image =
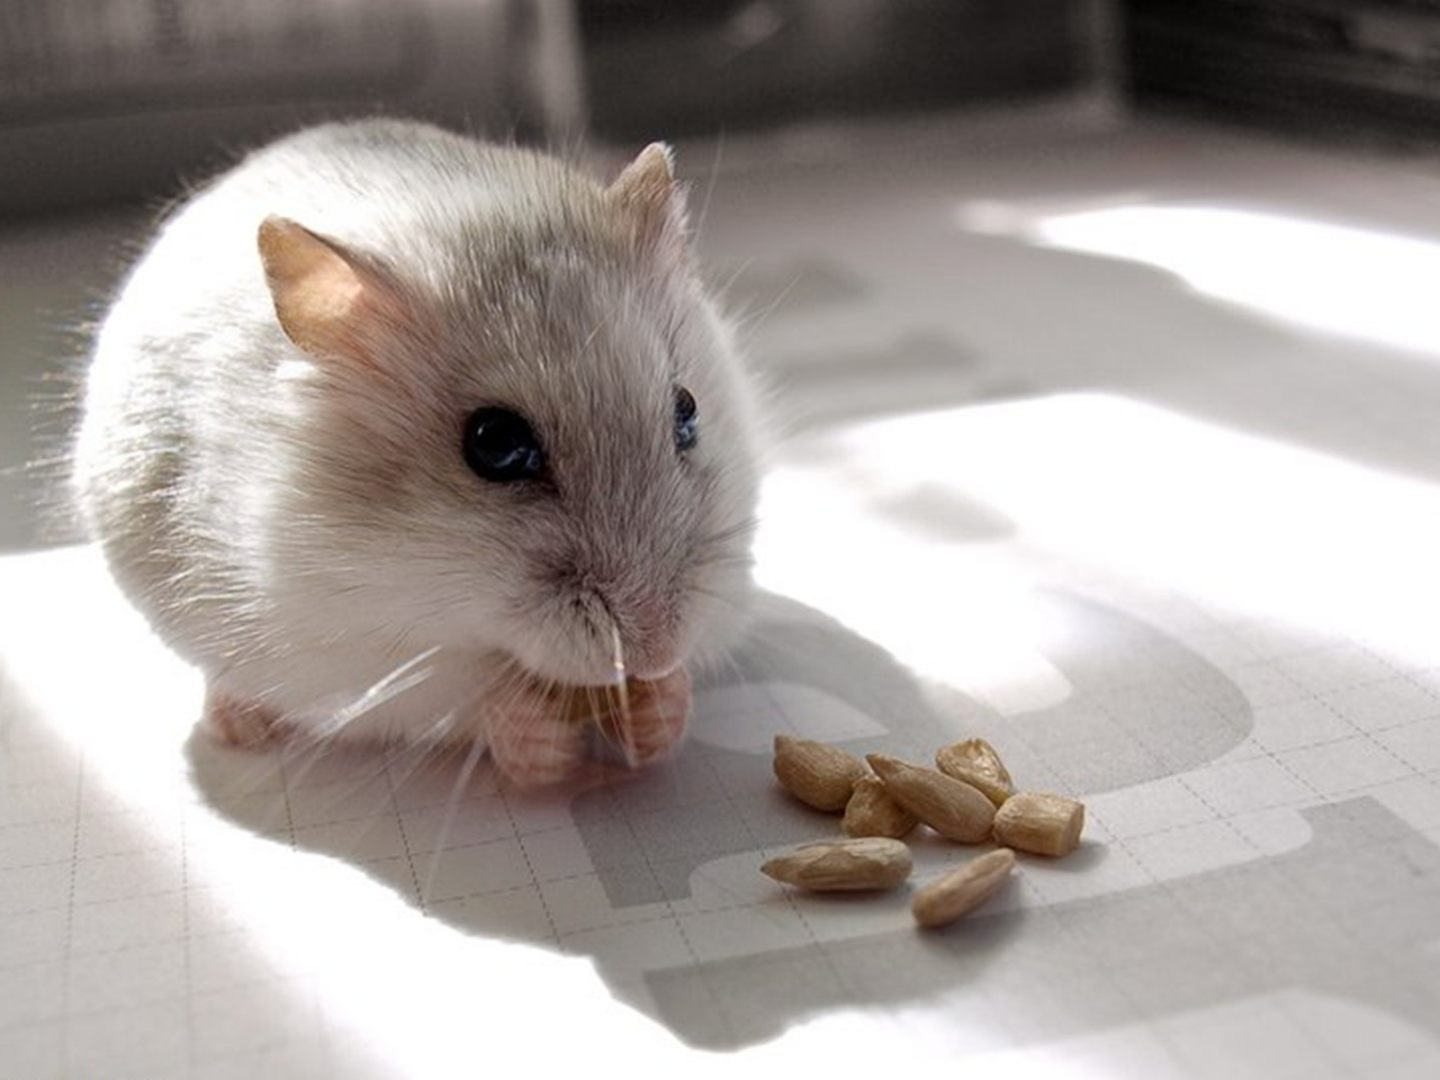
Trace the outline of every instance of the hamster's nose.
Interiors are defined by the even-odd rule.
[[[640,634],[648,636],[667,629],[672,621],[670,606],[652,596],[635,601],[630,607],[629,613],[631,622]]]
[[[658,599],[646,598],[632,603],[621,618],[621,638],[627,674],[637,678],[650,680],[662,678],[676,670],[682,662],[677,620],[672,606]]]

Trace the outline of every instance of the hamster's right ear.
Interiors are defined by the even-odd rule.
[[[684,194],[674,176],[673,151],[667,143],[655,142],[645,147],[607,189],[607,198],[633,216],[638,226],[640,239],[646,246],[684,255],[687,228]]]
[[[400,303],[392,287],[333,242],[323,238],[288,219],[271,215],[261,223],[258,234],[258,248],[278,320],[289,339],[315,359],[376,365],[380,332],[400,319]]]

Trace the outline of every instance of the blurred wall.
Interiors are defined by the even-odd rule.
[[[382,111],[425,117],[493,136],[533,139],[575,136],[583,125],[573,4],[566,0],[5,0],[0,3],[0,213],[9,215],[174,192],[178,177],[204,175],[232,158],[237,149],[320,119]]]
[[[579,10],[591,126],[602,136],[629,139],[741,130],[822,118],[964,105],[1063,92],[1093,80],[1104,69],[1096,60],[1106,0],[671,0],[582,0]]]
[[[1201,3],[1190,0],[1126,0],[1132,92],[1138,105],[1201,112],[1219,118],[1310,135],[1433,146],[1440,137],[1440,3],[1435,0],[1223,0]]]

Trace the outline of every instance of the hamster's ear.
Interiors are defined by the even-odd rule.
[[[607,194],[611,201],[634,215],[639,227],[641,239],[648,244],[663,244],[683,248],[685,239],[685,207],[683,194],[673,175],[673,151],[664,142],[654,142],[645,147],[608,188]]]
[[[279,322],[285,333],[296,345],[316,359],[335,359],[374,364],[378,334],[398,319],[399,305],[393,289],[374,271],[362,265],[336,245],[288,219],[270,215],[262,222],[258,234],[258,247]]]

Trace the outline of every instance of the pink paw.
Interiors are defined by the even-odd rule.
[[[629,680],[626,689],[627,714],[620,709],[618,694],[607,693],[606,700],[592,716],[607,738],[621,747],[638,767],[654,763],[673,751],[684,735],[691,707],[691,679],[686,671],[678,669],[669,676],[652,682]]]
[[[262,747],[278,741],[283,734],[279,715],[266,707],[228,697],[212,688],[207,688],[202,721],[218,741],[233,747],[250,749]]]
[[[564,714],[555,701],[538,693],[525,692],[502,712],[490,713],[486,718],[486,735],[489,751],[496,768],[509,781],[519,788],[531,788],[560,782],[574,774],[585,758],[586,740],[583,726]]]

